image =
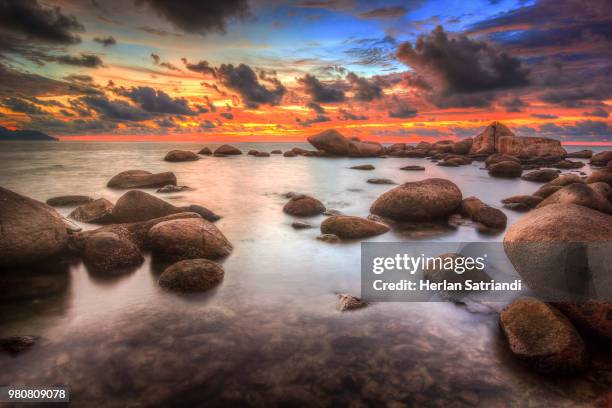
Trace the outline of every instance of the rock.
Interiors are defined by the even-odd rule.
[[[585,182],[582,178],[577,175],[573,174],[563,174],[549,182],[544,186],[564,186],[575,183],[585,183]]]
[[[286,151],[283,155],[283,157],[295,157],[298,155],[295,152],[291,151]]]
[[[507,222],[507,217],[503,212],[484,203],[479,199],[475,197],[467,197],[461,203],[461,212],[465,215],[473,220],[482,224],[489,228],[496,229],[505,229]]]
[[[576,169],[584,167],[584,163],[579,161],[561,160],[549,166],[555,168],[560,169]]]
[[[605,197],[608,201],[612,202],[612,188],[609,184],[602,182],[594,182],[596,183],[592,183],[588,184],[588,186]]]
[[[176,213],[182,212],[183,210],[165,201],[145,192],[138,190],[131,190],[122,195],[117,201],[111,215],[117,222],[128,223],[145,221],[165,216]]]
[[[427,156],[427,150],[419,149],[420,148],[416,148],[405,152],[407,153],[401,156],[403,157],[416,158],[423,158]]]
[[[332,234],[342,239],[359,239],[379,235],[388,232],[390,229],[388,225],[363,218],[351,216],[338,215],[327,218],[321,225],[321,230],[322,234]]]
[[[366,182],[372,184],[385,185],[392,185],[397,184],[392,180],[385,178],[374,178],[366,180],[368,181]]]
[[[299,221],[295,221],[290,225],[295,229],[309,229],[314,227],[310,224],[305,222]]]
[[[566,155],[567,158],[590,158],[594,155],[592,150],[579,150],[581,151],[573,152],[568,152]]]
[[[406,150],[406,144],[404,143],[396,143],[387,147],[386,150],[387,153],[391,153],[393,152]]]
[[[168,152],[164,158],[165,161],[171,162],[175,162],[194,161],[199,160],[199,156],[193,152],[189,151],[179,150],[173,150]]]
[[[66,218],[62,217],[62,221],[63,221],[66,227],[66,229],[69,234],[71,233],[78,232],[82,231],[82,229],[79,225],[72,221]]]
[[[444,161],[438,163],[438,166],[449,167],[456,167],[468,164],[465,159],[460,158],[453,157],[445,159],[444,160]]]
[[[0,338],[0,350],[13,356],[21,353],[31,348],[37,342],[37,337],[33,336],[26,335],[24,336],[15,336]]]
[[[416,165],[410,165],[402,167],[401,166],[400,170],[413,171],[424,171],[425,169],[425,167]]]
[[[258,154],[258,151],[256,150],[250,150],[247,152],[247,156],[248,155],[254,156]]]
[[[151,227],[147,234],[149,246],[155,254],[168,259],[176,260],[201,258],[212,259],[222,258],[230,254],[232,250],[232,246],[223,234],[211,223],[200,218],[192,218],[188,219],[181,219],[161,222]]]
[[[521,203],[509,202],[511,203],[506,203],[502,206],[507,209],[519,212],[526,212],[532,210],[530,209],[532,208],[525,204]]]
[[[502,200],[501,202],[505,204],[522,204],[528,207],[529,209],[534,208],[544,199],[538,196],[520,195],[518,196],[513,196]]]
[[[329,216],[340,215],[344,215],[341,211],[334,209],[326,209],[326,211],[324,211],[323,215]]]
[[[177,179],[173,172],[166,172],[154,174],[146,171],[138,170],[127,170],[116,175],[107,183],[107,187],[111,188],[120,189],[145,188],[159,188],[168,185],[177,185]]]
[[[591,157],[590,164],[596,166],[606,166],[608,162],[612,161],[612,151],[602,151],[604,152],[599,152],[595,154]]]
[[[350,167],[350,169],[361,170],[374,170],[375,168],[373,165],[369,164],[364,164],[362,165],[358,165]]]
[[[608,341],[612,341],[612,302],[608,301],[585,301],[583,302],[555,302],[554,306],[560,310],[581,330],[586,334],[591,334]]]
[[[533,298],[520,298],[506,307],[500,314],[500,327],[505,335],[513,354],[541,373],[550,374],[567,374],[582,370],[586,365],[588,359],[584,342],[566,317],[553,307]]]
[[[270,153],[264,152],[259,152],[254,156],[259,157],[270,157]]]
[[[541,208],[553,204],[576,204],[609,214],[612,213],[612,206],[606,197],[605,197],[585,184],[577,183],[573,183],[565,186],[542,201],[536,208]]]
[[[514,156],[503,154],[492,154],[485,159],[485,167],[488,168],[492,165],[502,162],[507,161],[511,161],[515,162],[519,164],[521,163],[520,159]]]
[[[159,279],[159,286],[169,290],[181,292],[195,292],[207,290],[219,284],[223,279],[224,275],[224,271],[221,265],[206,259],[190,259],[177,262],[164,270]]]
[[[474,282],[490,281],[491,277],[482,269],[478,269],[475,264],[470,268],[464,267],[462,274],[459,268],[453,268],[456,259],[460,258],[465,259],[464,255],[457,253],[447,253],[435,257],[441,261],[435,261],[425,266],[422,270],[424,278],[432,282],[441,283],[445,282],[465,284],[468,279]],[[461,299],[469,291],[460,290],[455,291],[444,291],[439,293],[443,298],[455,300]],[[462,265],[466,265],[465,261],[463,261]]]
[[[61,196],[50,198],[45,203],[49,205],[55,207],[72,206],[76,206],[87,203],[92,202],[93,198],[87,196],[81,195],[68,195],[66,196]]]
[[[586,179],[586,183],[591,183],[602,182],[606,183],[612,187],[612,167],[606,167],[600,170],[595,171]]]
[[[221,217],[210,210],[200,205],[190,205],[179,209],[183,212],[190,212],[198,214],[204,219],[208,221],[213,222],[218,221]]]
[[[472,147],[473,142],[473,138],[468,138],[461,140],[454,143],[452,147],[452,152],[455,154],[461,155],[465,155],[469,153]]]
[[[39,261],[63,251],[68,243],[68,235],[62,217],[50,206],[0,187],[0,268],[5,267],[28,264]]]
[[[216,155],[220,154],[223,155],[241,155],[242,151],[239,149],[235,147],[230,145],[224,144],[215,150],[214,153]]]
[[[319,150],[321,150],[331,155],[340,156],[346,156],[348,153],[349,145],[350,141],[339,132],[334,129],[330,129],[311,136],[307,139],[309,143]]]
[[[522,173],[522,169],[521,165],[513,161],[503,161],[498,163],[494,164],[489,167],[489,174],[494,177],[513,178],[520,177]]]
[[[323,213],[325,210],[325,206],[318,200],[312,197],[305,195],[300,194],[292,197],[285,205],[282,210],[289,215],[305,217],[317,215]]]
[[[545,185],[541,187],[537,190],[537,191],[533,193],[533,196],[542,198],[542,199],[547,197],[553,194],[557,191],[563,188],[563,186],[555,186]]]
[[[69,217],[77,221],[91,223],[97,223],[101,224],[108,223],[113,221],[113,204],[109,201],[103,198],[101,198],[91,202],[81,205],[72,211],[69,215]]]
[[[160,193],[172,193],[181,192],[186,190],[190,190],[190,188],[186,186],[167,185],[160,188],[155,192]]]
[[[536,170],[526,174],[521,177],[524,180],[538,182],[548,182],[558,177],[559,177],[559,173],[555,170],[549,169],[545,169],[541,170]]]
[[[212,155],[212,152],[210,148],[208,147],[203,147],[198,153],[198,154],[203,155]]]
[[[282,151],[277,149],[273,150],[269,153],[274,154],[282,154]]]
[[[316,239],[324,242],[331,243],[336,243],[340,242],[340,238],[338,236],[331,234],[322,234],[324,235],[317,236]]]
[[[297,155],[302,155],[308,152],[308,150],[302,148],[296,147],[292,148],[291,151]]]
[[[367,302],[363,301],[361,298],[353,296],[349,294],[338,294],[339,300],[338,309],[343,312],[346,311],[358,309],[367,306]]]
[[[363,142],[353,141],[348,143],[348,148],[347,155],[350,157],[375,157],[381,155],[384,151],[384,147],[380,143],[374,142],[369,142],[365,141]]]
[[[85,241],[84,248],[84,259],[88,267],[94,271],[113,275],[123,273],[125,269],[140,265],[144,260],[137,246],[128,239],[111,232],[100,232],[91,236]]]
[[[519,157],[546,156],[563,156],[567,154],[558,140],[540,137],[517,137],[504,125],[499,122],[492,122],[484,131],[474,138],[470,153],[475,154],[489,154],[498,153],[507,154]]]
[[[436,219],[450,215],[460,206],[462,198],[461,192],[455,184],[448,180],[433,178],[417,182],[406,183],[382,194],[373,204],[370,209],[371,213],[398,221],[424,221]]]

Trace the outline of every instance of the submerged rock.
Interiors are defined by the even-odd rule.
[[[541,170],[536,170],[526,174],[521,177],[524,180],[538,182],[548,182],[560,176],[558,171],[550,169],[543,169]]]
[[[364,301],[360,298],[349,294],[338,294],[339,300],[338,309],[341,311],[346,311],[358,309],[362,308],[367,306],[367,302]]]
[[[367,219],[359,217],[340,215],[328,217],[321,225],[321,230],[322,234],[332,234],[342,239],[356,239],[365,238],[382,234],[388,232],[390,229],[388,225]]]
[[[169,290],[183,292],[195,292],[207,290],[219,284],[223,279],[224,275],[224,271],[221,265],[206,259],[189,259],[177,262],[164,270],[159,279],[158,284],[162,287]]]
[[[257,152],[255,155],[255,157],[270,157],[270,153],[264,152]]]
[[[606,197],[585,184],[577,183],[573,183],[565,186],[545,199],[540,203],[538,204],[537,208],[541,208],[553,204],[576,204],[609,214],[612,213],[612,206]]]
[[[225,144],[216,149],[214,153],[216,155],[220,154],[221,155],[241,155],[242,151],[234,146]]]
[[[461,203],[462,195],[458,187],[449,180],[433,178],[417,182],[409,182],[388,191],[380,196],[373,204],[370,209],[371,213],[398,221],[426,221],[445,217],[457,210]]]
[[[134,267],[140,265],[144,259],[138,248],[133,242],[126,238],[111,232],[101,232],[92,235],[85,240],[84,247],[84,259],[89,268],[96,272],[100,272],[112,275],[122,273],[128,268]]]
[[[425,167],[416,165],[410,165],[402,167],[401,166],[400,170],[413,171],[424,171],[425,169]]]
[[[283,155],[283,157],[296,157],[297,155],[298,154],[292,151],[286,151]]]
[[[173,172],[166,172],[154,174],[146,171],[138,170],[127,170],[116,175],[107,183],[107,187],[111,188],[120,189],[143,188],[156,188],[163,187],[167,185],[177,185],[177,179]]]
[[[69,215],[69,217],[77,221],[89,223],[97,223],[101,224],[108,223],[113,221],[113,210],[114,206],[111,202],[104,198],[100,198],[91,202],[81,205],[72,211]]]
[[[202,258],[211,259],[216,259],[224,257],[230,254],[232,250],[232,246],[227,239],[215,225],[207,221],[200,218],[191,218],[189,219],[182,219],[160,222],[150,228],[147,235],[148,239],[148,243],[154,254],[168,259],[177,260]]]
[[[296,195],[290,198],[283,208],[284,212],[291,215],[305,217],[317,215],[322,213],[326,210],[324,205],[318,200],[312,197],[305,195],[299,194],[301,195]]]
[[[350,169],[361,170],[374,170],[375,168],[373,165],[369,164],[364,164],[362,165],[358,165],[350,167]]]
[[[181,211],[186,212],[192,212],[200,215],[204,219],[208,221],[213,222],[218,221],[222,217],[205,207],[200,205],[190,205],[185,207],[180,208]]]
[[[392,180],[385,178],[372,178],[374,179],[369,179],[368,178],[367,183],[381,185],[393,185],[397,184]]]
[[[308,229],[313,228],[313,225],[310,224],[305,222],[299,221],[295,221],[290,225],[295,229]]]
[[[127,192],[119,198],[112,212],[113,219],[118,222],[127,223],[144,221],[165,216],[176,213],[182,212],[183,210],[163,200],[145,192],[138,190],[132,190]]]
[[[520,164],[513,161],[503,161],[498,163],[490,165],[489,168],[489,174],[494,177],[515,178],[520,177],[522,173],[522,168]]]
[[[467,197],[461,203],[461,212],[473,220],[482,224],[489,228],[496,229],[505,229],[507,222],[507,217],[503,212],[484,203],[479,199],[475,197]]]
[[[457,258],[466,259],[464,255],[457,253],[446,253],[436,257],[434,261],[425,265],[422,270],[424,278],[433,282],[440,283],[444,282],[459,283],[463,284],[468,280],[476,282],[488,281],[491,279],[484,269],[478,269],[475,265],[470,268],[465,267],[462,273],[457,273],[461,271],[455,268]],[[441,296],[446,299],[457,300],[461,299],[469,291],[459,290],[454,291],[453,290],[439,292]]]
[[[81,195],[67,195],[65,196],[61,196],[50,198],[46,201],[46,204],[54,207],[71,206],[76,206],[94,201],[92,197]]]
[[[155,192],[160,193],[172,193],[181,192],[186,190],[190,190],[190,188],[186,186],[167,185],[159,189]]]
[[[280,154],[284,153],[282,151],[278,149],[275,149],[271,151],[270,154]]]
[[[550,374],[567,374],[582,370],[586,365],[588,358],[586,349],[583,340],[566,317],[553,307],[533,298],[520,298],[509,305],[500,313],[500,326],[507,340],[513,354],[541,373]]]
[[[64,250],[68,242],[68,235],[62,218],[52,207],[4,188],[0,187],[0,267],[29,264],[56,254]]]
[[[505,204],[522,204],[528,207],[528,209],[534,208],[542,201],[542,197],[538,196],[521,195],[517,196],[513,196],[502,200],[501,202]]]
[[[316,237],[316,239],[324,242],[331,243],[337,243],[341,241],[339,237],[333,234],[323,234],[321,235]]]
[[[172,162],[195,161],[200,159],[198,155],[193,152],[189,151],[179,150],[173,150],[168,152],[164,158],[165,161]]]

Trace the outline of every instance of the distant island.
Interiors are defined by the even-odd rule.
[[[58,139],[42,132],[33,130],[11,130],[4,127],[0,126],[0,141],[58,141]]]

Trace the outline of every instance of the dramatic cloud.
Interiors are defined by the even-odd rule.
[[[365,78],[358,76],[352,72],[347,75],[346,79],[351,85],[352,92],[354,93],[354,98],[361,101],[368,102],[382,97],[383,94],[382,89],[382,85],[380,80],[376,78],[369,80]]]
[[[150,55],[155,65],[163,67],[173,71],[180,71],[180,69],[174,65],[169,62],[165,61],[162,61],[160,56],[154,53]]]
[[[34,104],[22,99],[11,97],[12,98],[7,98],[1,101],[1,104],[5,107],[15,112],[28,114],[29,115],[42,115],[46,113],[40,108]]]
[[[319,103],[331,103],[344,101],[345,97],[344,91],[333,86],[324,84],[318,80],[314,75],[307,74],[303,77],[296,80],[303,85],[306,94],[310,95],[313,101]]]
[[[96,68],[104,66],[103,62],[99,56],[91,54],[81,54],[80,56],[64,55],[59,56],[51,58],[51,60],[61,64],[68,65],[78,66],[90,68]]]
[[[352,59],[351,63],[360,65],[371,66],[391,67],[396,64],[395,53],[396,55],[397,41],[392,36],[386,36],[381,39],[363,38],[365,39],[355,39],[349,42],[350,48],[345,51],[345,54]]]
[[[214,68],[210,66],[208,62],[204,60],[201,60],[197,63],[190,63],[186,58],[182,58],[182,61],[186,68],[191,71],[200,73],[205,74],[209,74],[214,75],[215,73]]]
[[[110,120],[129,121],[142,121],[150,118],[150,114],[137,107],[131,105],[124,101],[118,100],[110,100],[104,96],[87,96],[80,99],[85,105],[89,108],[97,112],[101,115]]]
[[[407,9],[402,6],[394,6],[392,7],[386,7],[374,9],[366,12],[360,13],[359,16],[360,18],[369,19],[390,19],[403,17],[407,13]]]
[[[0,63],[0,96],[14,96],[17,91],[23,96],[36,97],[87,94],[95,93],[97,91],[90,87],[51,79],[35,74],[26,73],[17,71]]]
[[[226,119],[230,120],[234,119],[234,117],[232,113],[230,112],[223,112],[219,115]]]
[[[520,60],[509,55],[495,48],[488,43],[471,39],[464,35],[460,35],[455,38],[450,38],[440,25],[429,34],[420,36],[417,40],[415,45],[404,43],[400,45],[397,55],[400,60],[417,71],[417,73],[432,77],[442,85],[442,91],[448,94],[457,93],[471,93],[524,86],[528,84],[527,76],[528,72],[523,66]]]
[[[585,101],[589,100],[596,101],[601,101],[606,100],[612,97],[612,85],[607,83],[603,84],[598,84],[586,85],[582,87],[554,90],[549,91],[540,96],[541,100],[548,103],[557,104],[568,107],[579,107],[584,105]]]
[[[139,105],[144,111],[157,114],[193,115],[195,112],[191,110],[186,99],[182,98],[173,98],[164,92],[150,87],[135,87],[125,90],[120,90],[118,93],[130,99]]]
[[[501,106],[505,107],[507,112],[515,113],[517,112],[521,112],[523,108],[529,106],[529,105],[520,98],[518,97],[513,97],[513,98],[501,101],[500,104]]]
[[[327,122],[331,120],[328,116],[319,114],[315,117],[314,118],[301,121],[299,118],[295,120],[300,123],[305,127],[308,127],[315,123],[318,123]]]
[[[609,117],[609,113],[604,109],[600,107],[596,107],[593,111],[589,112],[583,112],[583,116],[589,116],[605,118]]]
[[[109,47],[115,45],[116,45],[116,41],[114,37],[110,36],[106,36],[108,37],[96,37],[92,40],[104,46],[105,47]]]
[[[395,108],[388,112],[389,117],[394,118],[408,118],[415,117],[417,114],[417,110],[411,107],[407,106],[399,106]]]
[[[270,89],[260,83],[254,71],[247,65],[241,64],[236,67],[231,64],[223,64],[215,70],[217,78],[222,85],[238,93],[247,107],[256,108],[261,104],[278,105],[286,90],[284,86],[277,80],[272,81],[274,87]]]
[[[358,115],[350,112],[342,108],[341,107],[338,111],[338,119],[341,120],[367,120],[368,118],[367,116],[363,115]]]
[[[550,137],[578,140],[612,141],[612,128],[608,123],[601,121],[585,120],[576,122],[574,125],[557,125],[553,123],[545,124],[540,127],[540,132]]]
[[[310,108],[311,109],[316,113],[320,114],[324,114],[325,112],[325,111],[321,105],[317,103],[310,101],[312,102],[307,103],[306,107]]]
[[[170,22],[177,28],[189,33],[205,35],[211,32],[225,32],[227,23],[231,19],[247,17],[249,9],[247,0],[225,0],[221,1],[213,0],[183,0],[179,1],[171,0],[137,0],[137,4],[147,4],[156,14]]]
[[[558,118],[558,116],[553,114],[542,114],[534,113],[530,115],[533,116],[531,117],[542,119],[553,119]]]

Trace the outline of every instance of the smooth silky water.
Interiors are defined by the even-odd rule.
[[[434,177],[448,178],[459,186],[465,197],[473,195],[500,209],[503,197],[535,192],[540,183],[490,178],[480,162],[456,168],[440,167],[425,159],[399,158],[365,159],[294,157],[205,157],[195,162],[170,163],[162,160],[166,152],[173,149],[199,150],[207,143],[71,142],[3,142],[0,146],[0,186],[42,201],[58,195],[81,194],[115,200],[126,191],[105,188],[110,177],[124,170],[173,171],[181,184],[195,189],[169,195],[150,192],[177,205],[200,204],[223,216],[216,224],[235,247],[231,255],[222,261],[226,278],[217,288],[199,295],[177,295],[160,290],[155,281],[166,265],[145,253],[146,263],[129,274],[111,279],[90,274],[82,262],[74,262],[54,276],[68,280],[67,289],[54,297],[0,304],[0,335],[39,335],[38,344],[19,356],[0,355],[0,384],[25,385],[67,385],[73,402],[81,406],[162,406],[182,404],[194,406],[286,405],[461,406],[591,406],[610,396],[612,377],[608,356],[596,354],[593,367],[581,377],[549,379],[532,373],[511,356],[498,329],[497,312],[503,305],[475,308],[449,303],[377,303],[356,311],[342,313],[337,310],[338,293],[360,294],[360,241],[330,244],[316,240],[319,229],[294,230],[290,223],[296,219],[283,213],[286,192],[308,193],[347,215],[367,216],[370,205],[381,194],[394,186],[367,184],[367,178],[389,178],[399,183]],[[368,240],[382,242],[421,240],[457,242],[501,241],[504,234],[484,235],[463,225],[456,230],[394,231]],[[240,149],[285,150],[300,144],[243,143]],[[403,171],[398,168],[411,164],[424,165],[427,171]],[[350,170],[351,166],[370,163],[376,166],[374,171]],[[503,209],[510,225],[523,214]],[[306,219],[317,227],[325,216]],[[73,208],[58,208],[66,216]],[[589,147],[573,146],[570,151]],[[86,230],[97,226],[82,224]]]

